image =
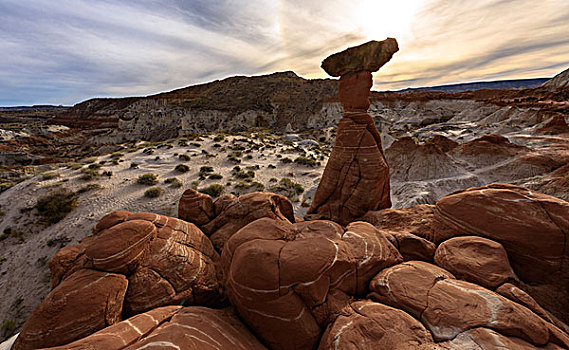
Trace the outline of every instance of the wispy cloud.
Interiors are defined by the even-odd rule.
[[[381,40],[388,35],[396,35],[401,48],[392,61],[376,74],[376,90],[489,79],[551,76],[569,64],[569,20],[569,2],[562,0],[546,0],[538,2],[531,0],[401,0],[396,8],[393,2],[378,0],[329,0],[325,5],[315,0],[227,0],[140,0],[135,2],[123,0],[59,0],[3,0],[0,7],[0,105],[43,103],[70,104],[95,96],[116,96],[148,94],[238,74],[258,74],[281,70],[293,70],[304,77],[326,77],[319,66],[322,59],[336,51],[372,38]],[[412,6],[415,12],[406,11]]]

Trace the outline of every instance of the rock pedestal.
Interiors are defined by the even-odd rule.
[[[370,104],[369,99],[370,89],[372,85],[372,72],[377,70],[388,61],[398,49],[396,40],[389,38],[381,42],[373,41],[333,55],[323,61],[322,68],[331,76],[340,76],[338,91],[338,96],[344,107],[344,116],[339,120],[336,141],[313,201],[307,213],[307,219],[330,219],[345,225],[369,211],[391,207],[389,180],[389,168],[383,150],[380,135],[373,120],[367,113]]]

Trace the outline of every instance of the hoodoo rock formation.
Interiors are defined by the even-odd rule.
[[[380,135],[373,120],[366,110],[370,107],[369,96],[372,85],[372,74],[391,59],[392,55],[399,50],[395,39],[389,38],[380,42],[374,41],[334,54],[323,61],[322,68],[331,76],[340,76],[338,88],[338,96],[344,108],[344,116],[339,120],[335,144],[310,208],[307,213],[307,218],[316,219],[330,219],[344,225],[370,211],[391,207],[388,164],[384,155]]]

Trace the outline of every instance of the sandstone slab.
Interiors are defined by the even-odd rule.
[[[398,51],[398,45],[396,40],[392,38],[387,38],[386,40],[380,41],[371,41],[361,45],[349,48],[341,52],[331,55],[322,62],[322,67],[330,76],[342,76],[348,73],[364,71],[371,72],[375,72],[386,63],[390,60],[394,53]]]
[[[128,350],[140,350],[144,349],[151,350],[160,350],[168,348],[182,350],[267,350],[249,331],[232,312],[226,309],[222,310],[215,310],[202,307],[187,307],[179,311],[171,320],[155,330],[145,338],[126,348]]]

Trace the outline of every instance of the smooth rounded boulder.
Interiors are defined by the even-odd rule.
[[[394,350],[425,349],[429,346],[435,347],[431,334],[419,321],[403,311],[378,303],[364,300],[351,303],[337,319],[329,325],[322,337],[318,350],[363,350],[390,349]]]
[[[13,346],[13,350],[24,350],[63,345],[87,336],[97,331],[120,321],[128,282],[125,276],[119,274],[83,269],[72,274],[54,289],[49,294],[36,308],[23,327]]]
[[[227,294],[242,318],[268,346],[274,349],[311,349],[316,347],[322,331],[349,301],[350,296],[363,295],[367,292],[369,280],[382,269],[402,261],[401,256],[389,241],[369,223],[353,222],[345,228],[331,221],[308,221],[293,224],[269,219],[261,219],[247,225],[230,238],[222,255],[222,263],[226,281]]]
[[[524,289],[541,305],[563,321],[569,322],[569,236],[569,203],[557,198],[514,185],[497,183],[456,192],[441,199],[436,203],[433,242],[438,243],[459,236],[480,236],[500,243],[506,251],[511,266],[516,275],[524,283]]]
[[[129,284],[125,299],[125,315],[130,316],[162,306],[175,304],[220,306],[226,303],[220,283],[220,273],[216,265],[219,258],[210,240],[193,224],[179,219],[151,213],[133,213],[125,211],[116,211],[108,214],[102,218],[93,230],[94,235],[86,238],[79,244],[60,249],[50,264],[53,278],[51,283],[55,286],[75,270],[83,268],[90,268],[122,274],[128,278]]]
[[[464,236],[450,239],[440,244],[437,249],[434,258],[435,264],[447,270],[460,279],[475,283],[488,288],[493,289],[506,282],[512,280],[516,280],[516,277],[510,266],[507,254],[504,248],[497,242],[484,238],[473,236]]]
[[[278,194],[266,192],[255,192],[236,197],[232,195],[225,195],[214,201],[207,195],[201,194],[193,190],[186,190],[179,203],[179,214],[181,219],[194,223],[209,237],[217,251],[221,252],[227,240],[241,228],[251,222],[264,217],[294,223],[295,219],[292,204],[287,197]],[[211,199],[213,208],[209,208]]]

